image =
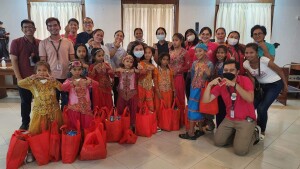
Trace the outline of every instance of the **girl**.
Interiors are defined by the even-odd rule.
[[[215,66],[215,69],[214,74],[215,78],[220,77],[222,77],[223,73],[224,63],[226,59],[227,55],[227,47],[224,45],[220,45],[216,50],[216,54],[217,62]],[[221,96],[218,96],[218,103],[219,111],[217,115],[216,116],[216,123],[218,127],[226,116],[226,108],[223,100]]]
[[[98,103],[94,103],[100,108],[101,107],[106,107],[110,110],[113,106],[112,97],[112,92],[111,94],[112,89],[109,74],[113,79],[113,75],[112,70],[108,63],[104,63],[104,50],[100,48],[94,48],[92,51],[93,59],[93,63],[89,68],[89,77],[99,83],[98,93],[99,95]]]
[[[212,30],[208,27],[204,27],[200,30],[199,37],[199,38],[202,43],[206,44],[208,49],[206,53],[208,57],[209,60],[214,64],[216,63],[217,59],[215,57],[215,52],[218,45],[218,44],[211,42],[210,40],[212,36]]]
[[[153,80],[153,75],[156,68],[155,67],[152,63],[152,57],[155,53],[155,52],[154,48],[148,46],[144,48],[145,52],[144,56],[140,58],[140,66],[142,67],[143,75],[139,76],[138,81],[138,86],[139,104],[139,108],[141,108],[145,103],[151,112],[155,111],[154,110],[154,105]]]
[[[65,81],[62,86],[62,90],[68,92],[69,92],[69,98],[67,110],[66,114],[67,114],[69,122],[68,127],[72,129],[76,129],[76,124],[78,119],[80,121],[80,125],[82,129],[89,127],[91,120],[92,122],[93,116],[91,106],[90,94],[89,89],[93,87],[93,89],[97,86],[98,86],[97,82],[94,81],[81,75],[82,73],[83,66],[81,62],[77,60],[73,60],[75,61],[70,62],[69,67],[72,77],[65,80]]]
[[[50,66],[47,62],[40,61],[35,64],[35,74],[31,75],[31,76],[21,80],[18,82],[18,86],[25,89],[30,90],[35,99],[34,99],[33,103],[32,114],[32,118],[29,125],[29,132],[34,135],[42,133],[41,123],[45,125],[46,129],[49,129],[52,121],[56,121],[59,129],[62,124],[62,119],[60,107],[58,102],[56,98],[56,89],[61,90],[61,83],[56,80],[50,75],[51,71]],[[29,151],[25,161],[30,162],[34,160],[31,152]]]
[[[211,75],[213,71],[213,66],[212,62],[209,61],[206,55],[207,47],[205,44],[201,43],[195,47],[195,54],[197,58],[197,60],[193,63],[191,71],[191,75],[192,81],[191,85],[190,98],[188,102],[188,117],[190,125],[190,127],[189,131],[184,134],[180,134],[179,136],[180,138],[194,140],[198,137],[204,133],[198,132],[194,133],[194,129],[196,122],[199,122],[204,117],[200,114],[201,110],[199,110],[199,105],[201,90],[203,90],[206,82]]]
[[[89,63],[92,63],[92,56],[91,52],[93,48],[101,48],[105,51],[104,60],[104,61],[110,65],[111,65],[110,60],[110,55],[108,50],[106,46],[104,46],[103,37],[104,39],[104,31],[101,29],[95,29],[92,34],[93,38],[90,39],[86,45],[88,49]]]
[[[154,75],[155,95],[155,108],[159,118],[161,112],[160,108],[161,100],[163,100],[165,104],[166,108],[171,108],[173,101],[174,96],[175,98],[175,88],[174,83],[173,72],[169,67],[170,59],[170,55],[167,53],[161,53],[161,55],[159,56],[157,64],[158,64],[158,68],[154,70]]]
[[[286,78],[285,80],[284,74],[280,67],[279,67],[272,61],[268,57],[263,57],[259,58],[258,49],[258,45],[254,43],[250,43],[246,45],[245,54],[247,60],[243,64],[244,68],[247,70],[247,74],[255,77],[262,87],[263,91],[263,95],[261,99],[254,98],[254,105],[257,110],[257,116],[258,114],[257,123],[259,127],[260,125],[262,137],[261,138],[262,140],[264,139],[267,122],[268,116],[268,110],[271,105],[278,96],[282,89],[286,93],[288,88]]]
[[[88,74],[89,62],[88,56],[88,52],[87,47],[83,44],[77,44],[75,47],[75,59],[77,59],[82,63],[83,67],[82,75],[85,76],[89,75]]]
[[[138,76],[137,78],[137,73],[139,73],[139,70],[135,69],[133,66],[134,58],[130,55],[126,55],[128,56],[123,57],[121,67],[116,69],[116,74],[119,78],[118,95],[119,93],[119,95],[117,103],[117,109],[120,114],[124,111],[125,107],[128,106],[130,113],[130,123],[133,130],[134,130],[135,122],[135,115],[138,110],[138,101],[137,86],[137,82]]]
[[[245,61],[244,51],[245,53],[245,45],[239,43],[240,36],[239,32],[235,31],[233,31],[229,33],[227,38],[228,50],[228,59],[230,59],[234,60],[239,63],[240,66],[239,75],[245,75],[245,70],[243,66],[243,62]]]
[[[173,50],[170,51],[170,67],[174,73],[175,90],[176,90],[177,97],[179,101],[180,111],[180,124],[183,125],[184,121],[184,117],[185,97],[185,83],[183,75],[186,72],[188,72],[190,65],[190,58],[188,52],[185,50],[184,45],[184,39],[183,35],[179,33],[175,33],[172,38]]]

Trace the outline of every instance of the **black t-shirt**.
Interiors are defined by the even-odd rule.
[[[76,44],[86,44],[87,43],[89,39],[94,38],[92,37],[92,33],[90,34],[89,34],[86,32],[82,32],[78,34],[76,40]]]
[[[158,55],[159,55],[164,52],[167,53],[169,53],[168,42],[169,41],[165,41],[165,43],[161,45],[158,41],[158,43],[156,43],[158,50]]]

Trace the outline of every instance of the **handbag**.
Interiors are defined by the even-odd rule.
[[[61,157],[61,151],[60,153],[61,145],[61,135],[58,130],[58,125],[57,121],[53,121],[51,124],[50,132],[49,151],[50,160],[53,161],[59,161]]]
[[[62,158],[62,162],[65,163],[73,163],[75,160],[78,154],[80,146],[81,140],[81,138],[80,123],[78,119],[76,125],[77,131],[71,131],[67,130],[67,125],[63,125],[60,129],[62,130],[62,142],[61,146]]]
[[[153,116],[149,111],[148,107],[145,105],[143,105],[140,109],[138,113],[136,115],[136,131],[136,135],[141,136],[150,137],[152,135],[153,131]]]
[[[123,135],[129,128],[130,130],[130,114],[128,106],[127,108],[126,106],[121,116],[121,125]]]
[[[208,103],[203,103],[202,99],[203,97],[204,91],[205,91],[208,84],[207,82],[205,85],[205,86],[206,87],[201,90],[201,96],[199,106],[199,112],[203,113],[204,114],[216,115],[219,111],[218,106],[218,99],[216,98],[210,102]]]
[[[18,168],[22,165],[27,154],[28,148],[29,148],[29,144],[27,140],[28,136],[27,134],[24,134],[25,130],[16,130],[12,135],[10,141],[6,157],[6,168],[9,169],[14,169]]]
[[[107,142],[117,142],[121,139],[122,135],[122,124],[120,119],[120,115],[119,117],[117,111],[115,108],[112,108],[105,121],[105,125],[107,133],[106,134]]]

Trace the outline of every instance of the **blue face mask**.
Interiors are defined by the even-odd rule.
[[[160,40],[164,40],[165,39],[165,35],[156,35],[157,39]]]
[[[140,58],[144,55],[144,51],[134,51],[134,56],[138,58]]]

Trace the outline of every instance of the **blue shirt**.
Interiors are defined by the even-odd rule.
[[[89,39],[93,38],[92,35],[93,34],[89,34],[86,32],[82,32],[78,34],[76,40],[76,44],[86,44],[87,43]]]
[[[275,57],[275,49],[274,45],[269,43],[265,42],[265,44],[270,54],[271,55]],[[265,56],[264,52],[263,54],[263,49],[260,47],[258,47],[258,53],[259,57]]]

